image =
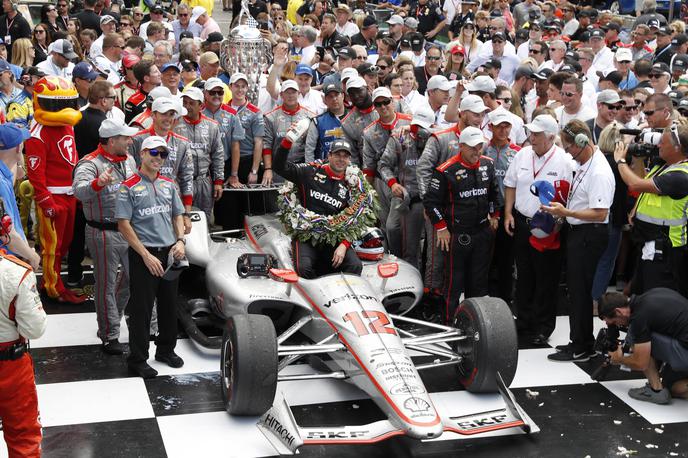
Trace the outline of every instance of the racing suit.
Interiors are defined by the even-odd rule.
[[[308,109],[299,105],[294,111],[287,110],[282,104],[265,115],[265,130],[263,156],[270,155],[276,151],[287,132],[292,125],[305,118],[313,118],[316,114]],[[291,154],[298,153],[298,145],[292,145]]]
[[[147,107],[146,109],[135,117],[129,124],[132,127],[143,129],[148,129],[153,125],[152,111]]]
[[[136,92],[127,99],[124,105],[125,122],[129,124],[134,118],[145,110],[148,93],[144,92],[140,87]]]
[[[254,170],[254,150],[256,150],[256,142],[263,140],[265,133],[265,125],[263,115],[259,108],[247,101],[243,106],[232,106],[245,132],[244,138],[239,143],[239,153],[238,178],[241,183],[248,183],[249,175]],[[263,214],[277,211],[275,193],[267,193],[272,196],[266,199],[266,193],[260,192],[251,192],[242,194],[240,199],[236,199],[236,193],[231,205],[228,209],[228,216],[235,220],[230,224],[234,227],[242,226],[244,214]],[[263,169],[260,164],[256,167],[257,183],[261,183],[263,178]],[[258,145],[261,147],[258,154],[262,157],[262,145]]]
[[[429,138],[423,151],[418,160],[417,167],[417,177],[420,196],[423,198],[433,174],[434,169],[458,153],[460,129],[458,123],[455,126],[436,132]],[[426,217],[425,222],[426,246],[425,281],[425,287],[434,292],[443,291],[444,267],[444,258],[437,244],[436,231],[430,219]]]
[[[363,130],[379,118],[379,115],[372,105],[368,108],[364,109],[354,108],[342,119],[341,124],[345,137],[353,147],[351,159],[351,163],[360,167],[362,163],[361,157],[363,148]]]
[[[214,205],[213,190],[213,185],[224,185],[224,148],[222,144],[219,126],[217,122],[201,114],[199,120],[195,121],[184,118],[177,123],[175,130],[178,134],[189,140],[189,149],[191,150],[193,165],[193,205],[206,213],[207,219],[211,222],[211,213]]]
[[[160,174],[170,178],[177,183],[183,203],[186,207],[192,205],[193,199],[193,185],[194,169],[192,156],[188,139],[173,132],[168,132],[166,136],[167,144],[169,155],[160,169]],[[138,132],[133,138],[133,143],[129,151],[139,167],[141,146],[146,137],[153,135],[157,135],[152,127]]]
[[[115,209],[117,194],[120,184],[136,172],[136,164],[131,156],[114,156],[107,152],[100,145],[97,149],[80,160],[74,172],[74,181],[73,186],[74,194],[82,203],[87,226],[85,234],[86,244],[93,260],[95,285],[94,298],[98,328],[98,335],[104,343],[119,338],[121,320],[129,298],[128,261],[128,244],[117,228],[117,221],[115,217]],[[114,181],[103,188],[97,184],[98,176],[110,168]],[[122,270],[117,272],[121,264]]]
[[[379,118],[363,130],[362,172],[368,177],[374,177],[374,186],[377,193],[380,205],[379,217],[383,227],[386,223],[390,208],[391,194],[390,190],[385,181],[381,179],[377,169],[379,159],[385,149],[391,133],[395,130],[409,125],[412,118],[409,114],[396,113],[393,121],[388,124],[384,124]]]
[[[468,297],[484,296],[488,294],[488,275],[493,232],[489,224],[488,215],[498,215],[503,203],[499,190],[492,159],[483,156],[474,164],[467,164],[458,153],[435,169],[424,197],[423,202],[428,215],[437,230],[449,230],[451,235],[449,251],[446,255],[447,266],[445,280],[445,319],[448,323],[452,318],[462,292]]]
[[[274,156],[273,166],[276,172],[295,184],[302,206],[315,213],[328,216],[338,214],[348,206],[350,194],[343,175],[336,175],[327,164],[295,164],[287,160],[292,145],[290,141],[285,138],[278,147]],[[299,241],[295,236],[292,242],[292,253],[296,271],[302,278],[315,278],[336,271],[340,271],[360,275],[363,265],[351,246],[351,241],[345,240],[341,241],[347,248],[342,264],[336,270],[331,266],[333,254],[337,246],[315,245],[311,243]]]
[[[31,130],[31,136],[26,142],[27,166],[27,176],[34,189],[34,198],[41,211],[37,211],[40,243],[42,251],[43,285],[49,297],[56,298],[65,293],[65,287],[60,276],[62,257],[67,254],[72,239],[76,208],[76,200],[73,195],[72,186],[72,172],[78,160],[73,127],[68,125],[64,126],[44,126],[34,121]]]
[[[328,110],[324,113],[314,118],[309,126],[306,136],[304,153],[305,157],[305,162],[309,163],[315,160],[326,160],[329,153],[331,143],[337,139],[344,137],[341,121],[346,115],[346,111],[342,116],[337,116]]]
[[[378,171],[382,180],[387,184],[391,191],[393,185],[397,183],[404,187],[409,197],[408,206],[394,204],[401,200],[393,197],[390,212],[386,222],[386,230],[388,238],[388,246],[391,253],[405,260],[415,267],[419,268],[418,256],[420,243],[424,224],[423,207],[417,186],[416,167],[424,142],[416,135],[412,133],[399,136],[391,136],[378,164]]]
[[[118,108],[123,109],[123,108],[130,97],[138,90],[137,85],[134,85],[124,80],[114,85],[114,88],[116,95],[115,103]]]
[[[41,457],[40,447],[42,436],[34,374],[33,361],[25,346],[26,339],[37,339],[44,333],[47,323],[47,318],[36,287],[36,278],[30,267],[12,256],[0,252],[0,415],[4,437],[10,457]]]

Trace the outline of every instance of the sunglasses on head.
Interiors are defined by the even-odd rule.
[[[160,156],[160,158],[165,159],[169,156],[169,152],[165,149],[149,149],[148,151],[151,156],[155,157]]]
[[[390,99],[386,99],[382,101],[376,101],[374,102],[374,106],[378,108],[380,107],[387,106],[391,103],[391,101]]]

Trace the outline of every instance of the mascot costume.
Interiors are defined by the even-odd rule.
[[[73,126],[79,122],[82,116],[78,108],[78,94],[72,82],[57,76],[45,76],[35,83],[33,96],[34,118],[30,129],[31,137],[25,142],[25,147],[28,179],[33,187],[39,225],[39,236],[42,253],[43,279],[43,288],[48,296],[61,302],[80,303],[85,301],[87,297],[75,293],[65,287],[60,276],[61,260],[68,250],[72,239],[76,206],[76,202],[72,189],[72,172],[79,158],[76,149]]]

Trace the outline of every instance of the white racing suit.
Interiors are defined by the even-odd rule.
[[[117,221],[114,216],[118,189],[121,183],[136,172],[135,160],[129,155],[123,158],[110,155],[100,147],[80,160],[75,169],[73,184],[74,195],[82,202],[84,214],[87,222],[85,236],[87,246],[93,260],[95,285],[94,299],[98,328],[98,336],[105,343],[110,340],[118,339],[120,334],[120,323],[129,298],[128,261],[128,244],[117,228]],[[112,167],[113,183],[102,188],[97,184],[98,176]]]
[[[183,117],[175,126],[175,132],[188,139],[193,165],[193,206],[205,211],[208,221],[211,221],[211,215],[214,203],[213,192],[213,184],[224,184],[224,148],[218,122],[202,114],[196,122]]]

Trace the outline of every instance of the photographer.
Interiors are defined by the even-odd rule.
[[[631,345],[631,355],[624,355],[621,346],[609,354],[612,364],[622,364],[634,370],[642,370],[649,381],[642,387],[630,389],[628,393],[633,399],[660,404],[668,404],[672,396],[688,399],[688,300],[676,292],[666,288],[654,288],[641,295],[628,299],[620,293],[605,293],[599,301],[599,316],[609,326],[628,327],[628,335],[626,339]],[[657,361],[666,362],[660,378]]]
[[[644,179],[636,175],[629,166],[626,160],[628,146],[619,143],[614,153],[620,175],[631,191],[640,193],[633,217],[633,239],[642,245],[639,262],[632,283],[632,292],[641,293],[655,287],[666,287],[679,291],[685,296],[688,291],[685,279],[685,265],[683,261],[686,247],[686,231],[688,196],[688,126],[675,123],[664,129],[659,146],[658,153],[663,162],[652,167]],[[650,122],[655,116],[662,116],[654,114],[647,115],[648,111],[664,111],[664,116],[668,121],[671,111],[669,98],[664,95],[653,95],[648,100],[646,114]]]

